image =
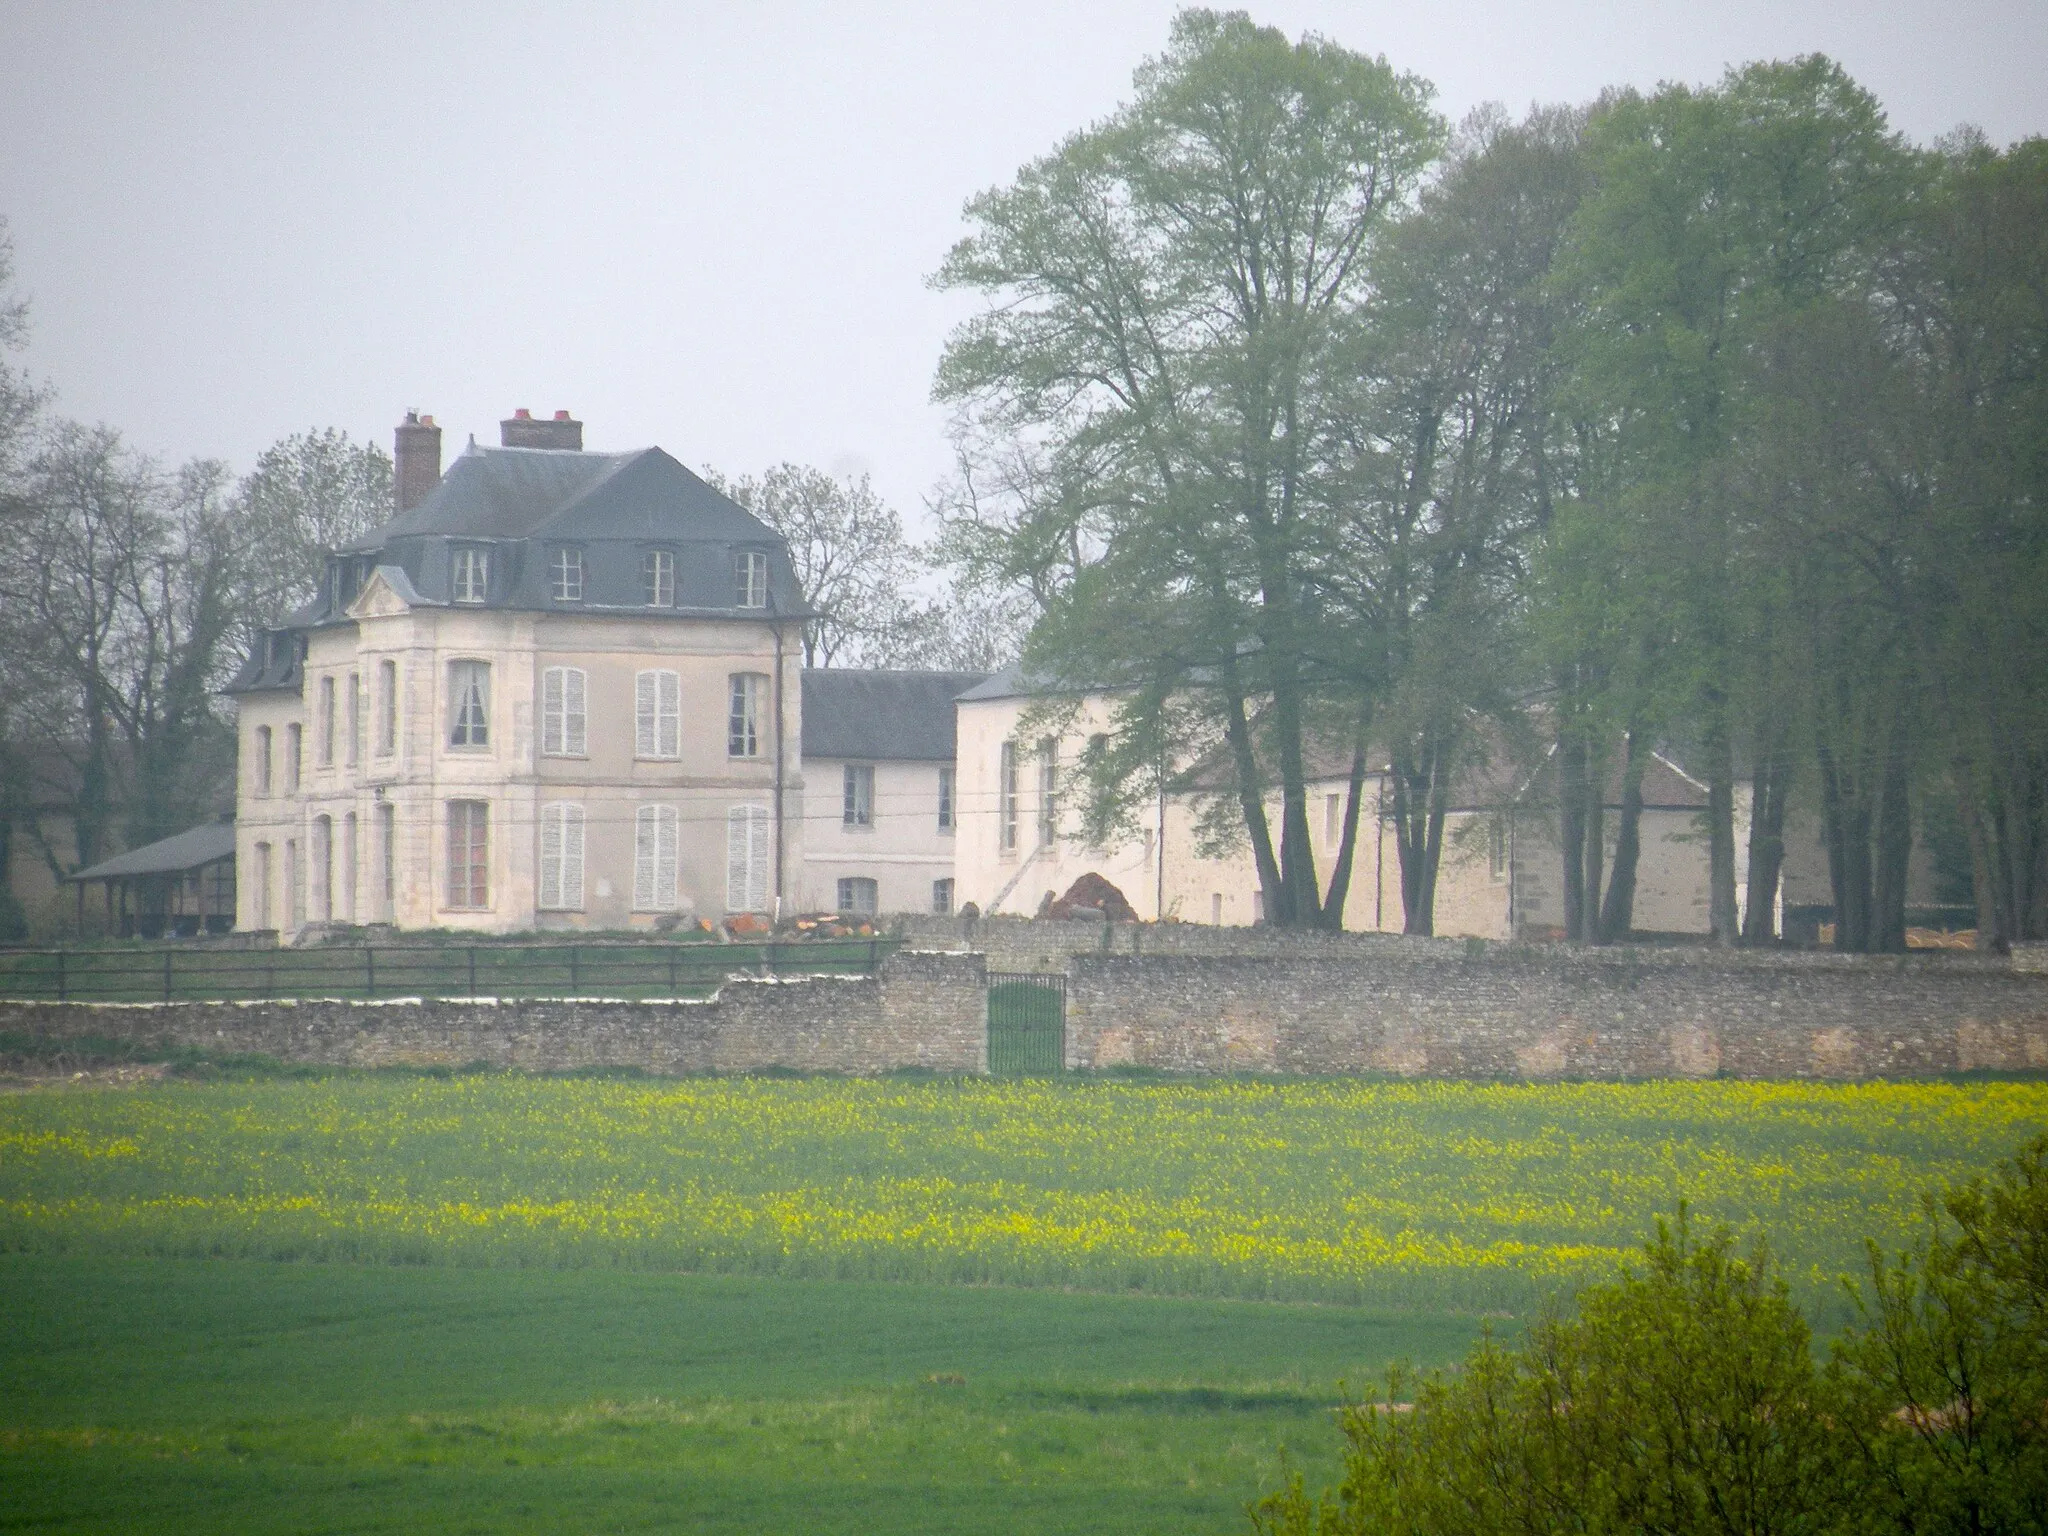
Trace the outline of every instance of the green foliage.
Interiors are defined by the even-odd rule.
[[[1696,1240],[1684,1211],[1647,1246],[1641,1268],[1582,1293],[1573,1312],[1540,1322],[1512,1349],[1484,1339],[1457,1375],[1390,1373],[1386,1397],[1349,1405],[1340,1419],[1347,1445],[1344,1477],[1334,1491],[1312,1498],[1300,1474],[1253,1509],[1253,1525],[1270,1536],[1486,1536],[1490,1533],[1892,1533],[2023,1534],[2048,1527],[2048,1137],[2037,1138],[1990,1181],[1971,1180],[1930,1205],[1928,1230],[1912,1248],[1893,1258],[1871,1245],[1869,1289],[1825,1369],[1817,1362],[1806,1322],[1763,1246],[1739,1256],[1726,1229]]]
[[[1309,842],[1303,774],[1320,732],[1352,753],[1370,701],[1325,651],[1345,637],[1327,624],[1315,579],[1329,564],[1343,502],[1341,416],[1355,379],[1355,340],[1370,291],[1368,254],[1383,225],[1411,195],[1443,136],[1424,83],[1310,34],[1296,44],[1240,15],[1191,10],[1177,16],[1167,51],[1138,70],[1134,100],[967,205],[974,232],[951,251],[934,283],[987,295],[991,308],[954,332],[938,371],[936,394],[961,409],[976,522],[997,573],[1036,590],[1046,605],[1026,658],[1044,676],[1127,688],[1117,746],[1094,781],[1098,793],[1143,795],[1166,773],[1221,752],[1229,787],[1219,796],[1242,816],[1273,922],[1313,923],[1342,908],[1342,883],[1320,890]],[[1264,805],[1269,787],[1284,801],[1277,838]]]

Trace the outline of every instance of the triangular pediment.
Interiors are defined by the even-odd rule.
[[[421,600],[402,569],[395,566],[377,566],[346,610],[347,617],[358,620],[409,613]]]

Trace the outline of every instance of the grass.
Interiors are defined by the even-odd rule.
[[[615,1267],[1319,1300],[1399,1309],[1522,1312],[1556,1291],[1611,1274],[1657,1217],[1687,1199],[1702,1218],[1770,1234],[1807,1302],[1838,1306],[1836,1276],[1860,1268],[1863,1239],[1905,1240],[1924,1189],[1986,1169],[2048,1120],[2048,1084],[1528,1084],[760,1079],[564,1080],[489,1074],[168,1083],[124,1092],[39,1092],[0,1097],[0,1250],[132,1256],[224,1256],[516,1267]]]
[[[511,1271],[12,1255],[0,1261],[0,1529],[113,1532],[418,1531],[1192,1532],[1242,1530],[1242,1504],[1277,1478],[1282,1444],[1317,1476],[1327,1475],[1338,1377],[1364,1381],[1396,1355],[1431,1364],[1458,1358],[1478,1331],[1476,1321],[1232,1301],[587,1270]]]

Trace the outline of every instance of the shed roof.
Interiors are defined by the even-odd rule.
[[[230,822],[209,822],[112,857],[69,877],[73,881],[81,881],[188,872],[235,856],[235,828]]]
[[[805,671],[802,682],[802,752],[807,760],[951,761],[956,755],[956,700],[986,679],[987,673],[969,672],[825,668]]]

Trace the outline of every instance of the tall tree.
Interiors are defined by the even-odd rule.
[[[1898,221],[1909,159],[1873,98],[1824,57],[1733,70],[1716,89],[1667,86],[1651,97],[1619,96],[1597,115],[1591,132],[1597,185],[1581,211],[1566,271],[1585,299],[1575,380],[1583,415],[1611,424],[1616,442],[1614,515],[1648,519],[1652,537],[1665,541],[1681,654],[1690,674],[1687,703],[1709,795],[1710,919],[1717,939],[1738,939],[1734,814],[1737,749],[1762,742],[1760,755],[1776,757],[1772,729],[1738,685],[1758,670],[1743,663],[1759,636],[1780,632],[1750,607],[1744,543],[1756,512],[1735,494],[1730,455],[1744,416],[1740,383],[1745,357],[1776,325],[1867,274]]]
[[[1359,399],[1339,425],[1353,451],[1354,486],[1342,514],[1344,542],[1318,580],[1354,646],[1353,669],[1387,684],[1380,729],[1391,770],[1406,932],[1433,933],[1434,893],[1452,780],[1482,752],[1503,753],[1517,693],[1516,635],[1533,548],[1569,484],[1570,436],[1556,406],[1562,303],[1549,280],[1554,257],[1586,185],[1582,112],[1540,108],[1518,125],[1489,110],[1467,121],[1445,171],[1382,246],[1374,267],[1378,295],[1363,336]]]
[[[787,541],[803,600],[814,616],[805,625],[803,641],[805,666],[859,665],[888,666],[915,662],[932,626],[929,606],[916,598],[915,583],[926,573],[920,553],[906,537],[900,515],[877,496],[866,476],[838,480],[816,468],[784,462],[759,475],[729,480],[707,470],[708,480],[769,525]]]
[[[1319,738],[1349,745],[1356,764],[1347,828],[1354,828],[1372,700],[1357,669],[1331,665],[1322,648],[1332,629],[1314,575],[1329,565],[1346,478],[1336,418],[1355,393],[1350,376],[1370,286],[1370,251],[1393,211],[1405,204],[1443,138],[1425,83],[1311,34],[1294,43],[1240,14],[1190,10],[1176,16],[1167,51],[1139,68],[1132,101],[967,206],[974,232],[951,251],[934,282],[987,295],[992,307],[954,332],[935,389],[983,439],[1023,441],[1020,503],[1006,519],[1010,576],[1050,575],[1056,583],[1026,656],[1043,673],[1123,688],[1118,724],[1129,784],[1217,754],[1258,873],[1267,921],[1286,926],[1340,922],[1347,877],[1320,886],[1307,826],[1306,771]],[[1277,837],[1267,801],[1277,791]]]
[[[376,443],[358,444],[336,428],[315,429],[285,437],[265,450],[237,487],[235,513],[244,550],[240,620],[248,629],[275,624],[315,595],[324,572],[327,553],[350,543],[389,520],[393,514],[392,460]]]
[[[34,679],[33,702],[21,721],[32,758],[61,770],[50,791],[69,803],[74,845],[52,861],[69,870],[104,857],[117,831],[131,844],[165,835],[217,806],[223,783],[231,783],[232,741],[214,707],[214,691],[223,679],[239,584],[242,541],[225,505],[226,473],[220,465],[197,461],[171,476],[109,429],[56,421],[43,435],[27,465],[20,516],[9,520],[0,554],[0,612],[5,614],[10,663]]]

